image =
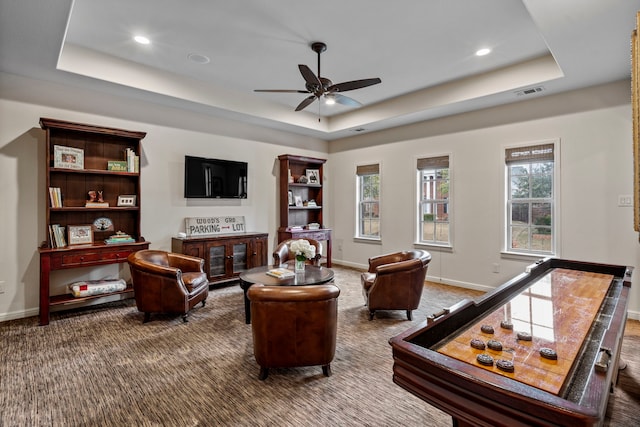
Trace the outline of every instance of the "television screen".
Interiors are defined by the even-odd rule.
[[[215,159],[204,158],[191,156],[185,156],[185,175],[184,198],[247,198],[247,163],[243,162]]]

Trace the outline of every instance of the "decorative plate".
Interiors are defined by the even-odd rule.
[[[106,217],[101,217],[96,219],[93,223],[94,232],[95,231],[112,231],[114,230],[114,226],[112,220]]]

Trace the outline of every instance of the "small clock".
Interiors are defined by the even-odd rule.
[[[94,231],[112,231],[114,230],[114,226],[112,220],[106,217],[101,217],[96,219],[93,223],[93,227]]]

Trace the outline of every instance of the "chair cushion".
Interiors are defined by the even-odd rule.
[[[200,289],[198,288],[202,287],[206,282],[208,286],[208,281],[206,273],[196,272],[183,272],[182,277],[184,283],[189,293],[191,293],[195,290]]]
[[[372,287],[376,277],[376,273],[365,272],[361,274],[361,283],[363,287],[364,290],[367,291]]]

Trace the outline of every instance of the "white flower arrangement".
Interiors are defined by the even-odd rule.
[[[313,259],[316,255],[316,247],[307,240],[303,239],[299,239],[294,241],[290,245],[290,251],[294,253],[296,257],[296,259],[302,261],[306,259]]]

